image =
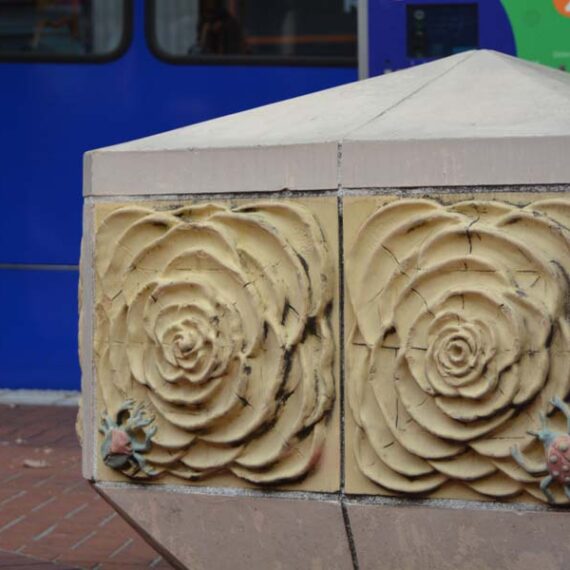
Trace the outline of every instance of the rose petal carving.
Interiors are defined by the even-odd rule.
[[[565,398],[570,388],[569,307],[570,261],[570,201],[564,198],[538,201],[523,207],[497,201],[470,200],[449,205],[426,199],[403,199],[378,208],[363,224],[346,259],[347,288],[354,319],[347,346],[349,404],[357,427],[354,454],[360,471],[387,493],[429,494],[450,483],[460,483],[483,496],[509,498],[525,493],[543,499],[538,488],[539,480],[521,471],[509,454],[513,444],[538,459],[544,450],[527,431],[535,426],[539,412],[553,411],[549,401],[555,394]]]
[[[156,433],[145,459],[155,471],[189,479],[201,479],[220,471],[228,471],[249,482],[266,484],[301,479],[315,466],[322,451],[328,418],[336,396],[333,372],[334,344],[330,321],[334,287],[334,270],[325,237],[315,216],[304,206],[288,202],[262,202],[240,206],[212,204],[185,206],[169,210],[135,206],[118,207],[99,223],[95,246],[97,317],[95,344],[97,378],[106,408],[112,413],[118,402],[130,398],[143,403],[155,418]]]

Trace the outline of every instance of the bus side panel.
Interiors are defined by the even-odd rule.
[[[0,293],[3,300],[2,321],[2,333],[0,337],[0,389],[80,389],[80,374],[77,353],[77,301],[78,271],[0,270]]]
[[[0,293],[5,300],[0,338],[0,388],[78,389],[80,380],[77,352],[77,270],[60,265],[77,265],[79,256],[82,213],[82,156],[85,151],[141,137],[356,80],[357,68],[252,66],[176,65],[159,61],[148,49],[144,32],[144,2],[137,0],[132,44],[122,58],[110,63],[0,63],[0,117],[2,128],[0,163],[0,195],[2,199],[3,215],[0,225]],[[39,270],[34,264],[50,265]]]
[[[88,150],[133,139],[348,82],[356,79],[356,69],[177,66],[156,61],[148,57],[136,58],[134,54],[124,60],[105,65],[0,64],[0,84],[9,86],[0,97],[2,104],[2,151],[0,185],[4,214],[0,228],[0,263],[41,263],[76,264],[78,259],[81,215],[82,154]]]

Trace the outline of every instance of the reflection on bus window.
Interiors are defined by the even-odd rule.
[[[190,56],[258,56],[292,58],[313,57],[336,58],[355,58],[357,50],[357,33],[356,0],[154,0],[152,12],[154,16],[152,42],[160,53],[173,57],[184,58]]]
[[[36,55],[41,56],[75,56],[79,57],[91,55],[109,55],[116,51],[123,41],[124,29],[124,0],[0,0],[0,56]]]

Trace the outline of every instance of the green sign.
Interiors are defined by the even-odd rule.
[[[570,71],[570,0],[501,0],[511,22],[518,56],[525,59],[558,68]]]

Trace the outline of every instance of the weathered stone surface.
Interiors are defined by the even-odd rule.
[[[355,197],[348,199],[344,210],[347,245],[346,272],[349,305],[347,313],[347,384],[351,414],[347,445],[349,469],[347,491],[474,498],[473,492],[481,497],[502,499],[547,500],[539,486],[541,478],[522,469],[512,456],[514,448],[526,454],[534,468],[545,463],[545,448],[530,431],[539,428],[539,414],[552,414],[552,428],[566,433],[566,417],[551,405],[553,397],[566,398],[570,389],[570,324],[567,306],[570,266],[570,199],[567,194],[549,195],[534,194],[455,195],[413,199]],[[557,501],[567,501],[561,484],[556,486]]]
[[[352,562],[339,503],[332,501],[255,497],[203,495],[198,493],[170,492],[163,487],[142,487],[138,489],[102,484],[95,487],[134,524],[184,566],[196,570],[208,570],[230,568],[237,570],[265,569],[270,570],[351,570]]]
[[[358,126],[395,107],[403,99],[445,73],[468,55],[458,55],[398,73],[351,84],[269,105],[138,140],[92,151],[86,155],[84,174],[84,194],[97,196],[146,195],[313,190],[329,190],[337,188],[339,160],[338,143]],[[353,102],[347,106],[347,97]],[[162,167],[157,168],[157,159]]]
[[[570,179],[570,163],[567,158],[570,141],[570,78],[569,74],[492,51],[480,50],[459,54],[405,70],[357,82],[115,146],[94,150],[85,156],[84,195],[109,196],[282,191],[335,189],[339,181],[344,188],[412,187],[493,184],[532,184],[565,183]]]
[[[534,570],[538,569],[563,570],[567,568],[570,549],[568,541],[569,523],[567,514],[559,512],[543,512],[499,510],[453,509],[435,507],[397,506],[349,503],[347,508],[355,543],[360,570],[428,570]]]
[[[164,482],[173,479],[224,485],[257,484],[294,485],[301,489],[337,490],[339,478],[337,375],[335,359],[337,341],[336,200],[325,198],[316,200],[233,203],[163,203],[96,204],[95,252],[96,294],[95,363],[99,393],[99,416],[104,415],[104,463],[99,463],[98,480],[114,480],[119,474]],[[120,454],[112,443],[120,436],[125,440]]]
[[[455,186],[566,183],[570,178],[570,164],[565,158],[570,141],[570,74],[488,50],[467,52],[462,59],[445,58],[451,65],[447,70],[409,94],[402,97],[392,108],[355,128],[343,139],[340,178],[344,188]],[[385,76],[371,79],[381,88]],[[423,66],[406,70],[416,74]]]

